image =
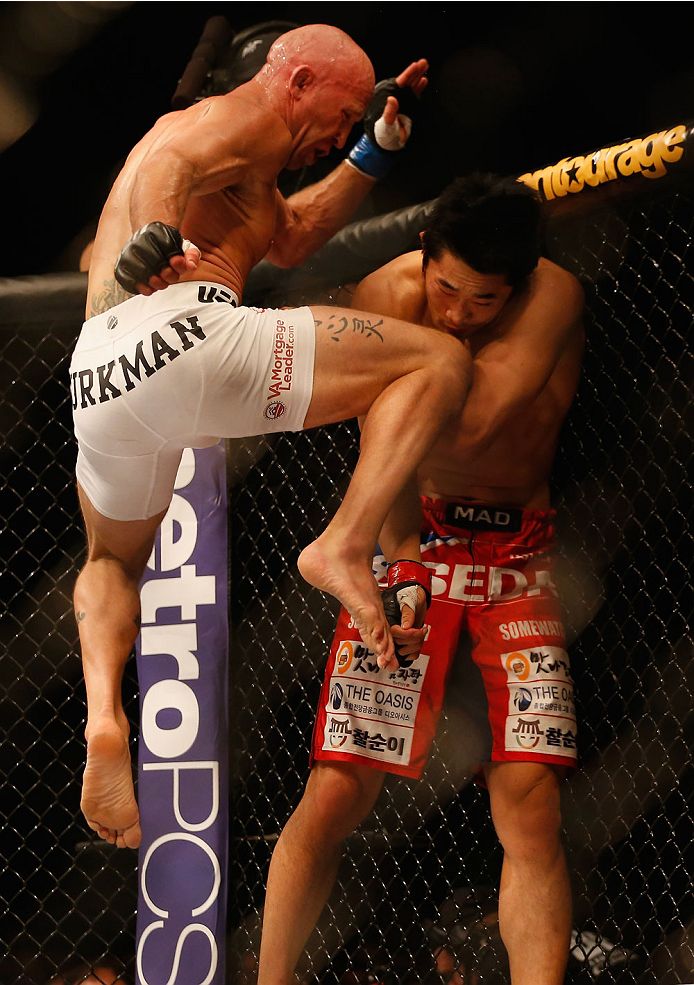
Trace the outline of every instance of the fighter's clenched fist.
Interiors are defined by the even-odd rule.
[[[115,277],[119,284],[131,294],[140,293],[147,296],[176,282],[182,274],[196,269],[202,252],[188,240],[184,240],[180,231],[173,226],[160,221],[153,221],[145,225],[132,235],[121,251],[115,265]]]

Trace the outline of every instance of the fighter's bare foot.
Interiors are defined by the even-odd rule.
[[[382,669],[397,664],[390,629],[386,619],[377,585],[370,567],[347,556],[345,551],[332,544],[329,537],[324,534],[303,550],[298,559],[298,568],[304,579],[311,585],[336,597],[352,616],[364,643],[376,654],[378,664]]]
[[[88,740],[87,761],[84,773],[81,807],[89,827],[106,841],[119,847],[137,848],[141,840],[138,806],[135,799],[128,743],[121,730],[115,723],[111,726],[105,724],[90,731]]]

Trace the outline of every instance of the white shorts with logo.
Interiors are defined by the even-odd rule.
[[[244,437],[272,432],[302,430],[312,395],[315,346],[314,320],[309,307],[284,310],[240,307],[234,293],[216,283],[182,282],[148,297],[138,295],[84,322],[69,368],[75,432],[78,440],[77,478],[92,504],[102,515],[119,520],[144,519],[168,508],[183,448],[208,447],[222,438]]]

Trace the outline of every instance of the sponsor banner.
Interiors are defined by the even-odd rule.
[[[527,714],[512,716],[507,719],[505,733],[505,749],[509,752],[529,751],[534,754],[543,755],[576,757],[576,726],[572,719],[528,713]]]
[[[509,716],[520,713],[529,715],[538,714],[546,714],[575,719],[574,691],[573,686],[566,682],[550,682],[539,681],[522,684],[509,684],[509,704],[508,708]]]
[[[143,838],[139,854],[139,893],[137,923],[137,985],[223,985],[225,978],[225,947],[228,825],[227,706],[228,649],[226,469],[224,444],[201,450],[186,449],[179,469],[172,503],[162,523],[141,585],[142,625],[137,650],[141,719],[139,750],[138,792]]]
[[[559,647],[541,646],[501,654],[500,659],[507,675],[509,696],[505,735],[505,749],[510,752],[529,751],[540,755],[563,756],[576,756],[576,726],[573,684],[567,651]]]
[[[422,654],[409,666],[392,671],[379,668],[374,653],[362,644],[349,640],[340,642],[329,687],[322,749],[329,751],[337,750],[399,765],[410,765],[413,732],[423,683],[429,660],[427,655]]]
[[[523,682],[530,688],[530,683],[563,682],[573,684],[570,669],[569,658],[565,649],[559,647],[542,645],[526,649],[521,649],[501,654],[500,659],[506,671],[508,682],[513,683]]]
[[[548,202],[577,194],[588,188],[593,188],[620,181],[632,181],[640,179],[661,179],[675,168],[691,165],[691,154],[685,155],[688,146],[692,141],[691,135],[692,129],[690,122],[593,151],[585,155],[565,158],[555,164],[519,176],[518,180],[537,190],[543,199]]]

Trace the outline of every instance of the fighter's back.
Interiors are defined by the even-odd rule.
[[[291,135],[281,119],[264,103],[250,83],[226,95],[209,98],[185,110],[164,115],[132,150],[113,186],[101,216],[90,264],[88,316],[103,311],[128,297],[114,279],[114,267],[120,250],[136,229],[153,214],[165,221],[180,215],[177,224],[184,236],[197,245],[203,254],[197,270],[180,278],[222,283],[240,296],[249,270],[266,254],[274,232],[276,204],[276,179],[291,149]],[[192,189],[186,205],[181,190]]]

